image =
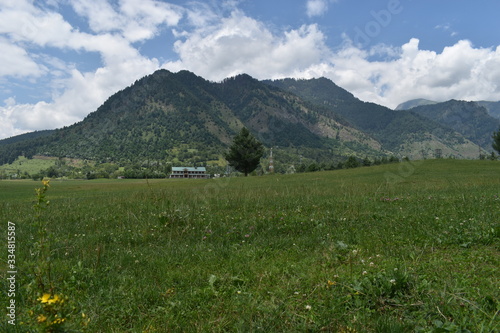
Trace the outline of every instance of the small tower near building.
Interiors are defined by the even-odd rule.
[[[269,162],[269,173],[274,173],[274,167],[273,162],[274,164],[273,158],[273,154],[272,147],[270,151]]]

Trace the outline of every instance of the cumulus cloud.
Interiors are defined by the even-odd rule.
[[[0,37],[0,59],[1,66],[0,67],[0,77],[6,76],[21,77],[39,77],[46,71],[44,67],[36,63],[24,48],[12,44],[3,38]]]
[[[160,26],[164,24],[168,26],[176,26],[182,17],[183,9],[177,6],[159,1],[149,0],[122,0],[115,6],[105,1],[80,0],[70,2],[77,13],[88,20],[91,30],[95,33],[111,33],[118,32],[126,38],[130,42],[135,42],[151,38],[157,34]]]
[[[207,28],[203,27],[196,29],[192,32],[183,34],[186,38],[175,43],[175,50],[179,56],[179,61],[167,63],[165,67],[175,70],[185,68],[191,70],[204,77],[213,80],[218,80],[244,72],[260,79],[286,76],[291,75],[321,61],[329,51],[325,44],[325,37],[316,25],[304,25],[299,28],[286,31],[280,35],[274,34],[260,22],[245,15],[238,11],[234,11],[230,16],[221,20],[216,24]]]
[[[390,107],[394,107],[407,100],[417,98],[425,98],[438,101],[443,101],[451,99],[478,100],[486,99],[495,100],[500,100],[500,70],[497,66],[500,62],[500,47],[495,49],[485,48],[476,48],[468,41],[459,41],[455,45],[445,48],[441,53],[419,49],[419,39],[412,39],[401,47],[397,57],[389,61],[370,61],[368,54],[357,49],[352,46],[335,55],[331,62],[335,64],[336,70],[330,73],[330,77],[340,85],[354,93],[362,99],[379,103]]]

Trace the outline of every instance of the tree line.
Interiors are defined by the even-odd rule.
[[[129,163],[122,167],[114,163],[89,163],[85,162],[83,166],[78,167],[67,164],[65,160],[61,158],[53,166],[33,174],[19,171],[15,174],[15,178],[29,179],[60,178],[86,179],[109,178],[167,178],[171,172],[172,164],[163,162],[159,160],[148,160],[142,163]],[[254,137],[247,128],[243,127],[239,133],[234,137],[233,142],[224,156],[229,166],[245,175],[255,174],[259,167],[259,174],[266,173],[261,164],[261,160],[265,150],[264,145]],[[276,171],[282,173],[298,173],[346,169],[401,162],[396,156],[378,158],[371,160],[367,157],[360,159],[350,155],[346,160],[335,162],[321,162],[301,163],[296,166],[290,165],[286,169],[280,168]],[[492,134],[493,141],[492,148],[500,154],[500,129]],[[224,168],[219,166],[209,167],[208,173],[214,173],[224,174]],[[0,179],[12,178],[12,174],[8,176],[4,171],[0,171]],[[493,151],[489,159],[496,160],[497,156]],[[482,154],[479,159],[487,159]]]

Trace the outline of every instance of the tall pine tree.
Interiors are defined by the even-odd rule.
[[[243,173],[247,176],[248,174],[256,169],[264,152],[264,147],[246,128],[242,128],[239,134],[234,137],[233,144],[230,146],[229,151],[225,154],[225,158],[228,162],[230,166]]]
[[[492,137],[493,141],[492,145],[493,149],[497,151],[500,155],[500,128],[496,133],[495,131]]]

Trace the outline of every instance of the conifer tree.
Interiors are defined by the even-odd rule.
[[[225,158],[228,162],[230,166],[243,173],[247,176],[248,174],[256,169],[264,152],[264,147],[246,128],[242,128],[239,134],[234,137],[233,144],[230,146],[229,151],[225,154]]]
[[[492,145],[493,149],[497,151],[500,155],[500,128],[496,133],[495,131],[492,137],[493,141]]]

